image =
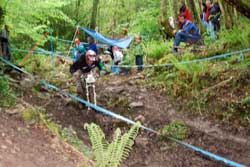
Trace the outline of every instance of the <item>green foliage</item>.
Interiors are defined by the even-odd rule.
[[[188,134],[188,129],[184,122],[176,120],[174,121],[173,121],[168,125],[164,126],[164,128],[162,130],[162,134],[165,136],[172,137],[176,139],[182,140],[186,138]]]
[[[170,48],[165,41],[157,40],[150,40],[152,41],[148,41],[146,47],[146,52],[148,56],[148,58],[150,58],[154,60],[158,60],[162,58]]]
[[[14,1],[9,1],[6,10],[6,17],[5,19],[7,24],[10,25],[10,30],[12,39],[12,43],[15,43],[15,46],[26,49],[31,48],[34,43],[39,40],[44,33],[49,30],[49,27],[61,27],[66,24],[73,26],[76,24],[69,17],[62,12],[60,8],[68,4],[69,2],[62,0],[41,1],[31,0],[16,0]],[[46,40],[45,40],[40,44],[43,45]]]
[[[89,124],[85,124],[85,128],[88,130],[89,135],[92,145],[94,152],[95,150],[96,160],[96,166],[99,167],[117,167],[128,157],[129,153],[131,150],[134,143],[134,141],[138,133],[139,127],[140,127],[140,123],[135,124],[129,131],[130,132],[123,134],[125,135],[121,135],[121,131],[119,128],[115,131],[113,139],[114,140],[110,143],[105,140],[105,136],[103,132],[99,126],[93,123]]]
[[[0,76],[0,106],[3,107],[9,107],[15,104],[16,102],[16,98],[11,88],[10,87],[9,81],[7,77],[2,76],[2,73]]]
[[[45,78],[47,79],[52,71],[51,56],[49,57],[45,55],[32,55],[26,62],[24,65],[26,70],[31,73],[38,74],[41,76],[39,77]]]
[[[158,5],[157,8],[152,2],[152,5],[153,7],[146,10],[140,10],[135,14],[134,18],[137,18],[133,20],[131,20],[130,28],[131,26],[131,32],[142,35],[145,40],[148,40],[153,39],[157,40],[161,39],[159,28],[157,25],[159,14]],[[154,4],[159,4],[157,3],[159,2],[155,3]]]
[[[180,62],[183,62],[191,60],[194,55],[189,53],[185,54],[182,58],[183,59],[179,60],[173,55],[169,55],[164,57],[157,62],[160,64],[164,64],[169,63],[174,65],[174,67],[169,67],[169,71],[164,70],[166,69],[160,70],[158,71],[156,75],[156,80],[159,81],[164,81],[169,91],[172,95],[177,96],[185,92],[186,91],[192,91],[193,93],[203,87],[203,82],[199,79],[204,76],[208,70],[208,64],[206,63],[198,63],[184,64],[180,64]]]
[[[246,96],[242,101],[242,103],[246,105],[250,105],[250,96]]]

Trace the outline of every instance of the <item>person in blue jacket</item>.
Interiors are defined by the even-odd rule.
[[[93,50],[96,54],[97,55],[98,55],[98,51],[97,46],[93,37],[89,36],[87,39],[89,46],[88,50]]]
[[[201,38],[200,31],[199,33],[199,28],[193,22],[186,19],[184,15],[181,15],[179,18],[181,25],[180,29],[176,32],[174,32],[175,34],[174,44],[173,48],[173,52],[178,52],[178,49],[181,42],[195,43],[198,42]]]

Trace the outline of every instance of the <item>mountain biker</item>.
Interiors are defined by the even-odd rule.
[[[76,74],[77,84],[77,92],[78,96],[82,97],[82,98],[86,99],[87,95],[86,94],[87,90],[86,89],[86,80],[87,76],[91,71],[97,67],[100,71],[100,75],[103,75],[107,73],[105,67],[99,58],[93,50],[88,50],[85,54],[81,54],[78,60],[75,61],[70,67],[70,73],[73,74],[78,71],[77,76]]]
[[[106,70],[104,65],[101,62],[101,61],[96,54],[96,52],[92,50],[89,50],[85,53],[87,54],[81,54],[78,60],[73,63],[74,64],[70,66],[70,73],[72,74],[76,72],[77,70],[81,70],[82,73],[87,73],[89,72],[96,67],[97,67],[101,70],[99,71],[104,71]]]

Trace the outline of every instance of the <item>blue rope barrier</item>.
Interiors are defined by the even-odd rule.
[[[250,52],[250,48],[246,49],[245,49],[228,53],[223,54],[210,57],[203,58],[186,61],[184,61],[176,63],[158,64],[156,65],[144,65],[141,67],[146,68],[163,67],[170,67],[176,65],[185,65],[194,63],[198,63],[202,62],[215,60],[229,57],[235,54],[240,54],[240,58],[239,56],[238,60],[243,60],[244,58],[244,53]],[[53,53],[40,48],[39,51],[34,51],[33,53],[37,54],[41,54],[52,55]],[[136,68],[139,66],[133,65],[134,66],[126,65],[106,65],[108,66],[119,67],[119,68],[123,67],[128,68]],[[62,53],[58,52],[55,52],[56,56],[67,60],[70,61],[72,61],[72,59],[64,56],[60,55]],[[19,49],[15,48],[12,48],[13,51],[22,52],[30,52],[27,50]]]
[[[94,109],[97,111],[123,121],[129,124],[135,124],[135,122],[125,117],[108,110],[91,103],[88,102],[72,94],[65,92],[57,87],[43,80],[39,80],[39,82],[49,88],[59,92],[81,103],[85,104],[85,105]],[[205,150],[200,148],[184,142],[171,137],[169,137],[167,138],[178,143],[179,144],[198,152],[211,158],[215,160],[224,162],[224,163],[234,167],[247,167],[247,166],[225,158]],[[0,57],[1,61],[2,61],[7,64],[16,69],[21,71],[26,74],[32,77],[32,78],[36,78],[33,75],[18,67],[12,63]],[[146,127],[142,125],[140,127],[148,131],[156,134],[159,135],[160,133],[156,131],[151,128]]]
[[[250,48],[246,49],[241,50],[228,53],[223,54],[210,57],[203,58],[197,59],[186,61],[184,61],[176,63],[159,64],[155,65],[143,65],[141,66],[145,68],[160,67],[167,67],[175,65],[184,65],[189,64],[202,62],[214,60],[225,58],[229,57],[235,54],[239,54],[243,55],[243,53],[245,53],[250,52]],[[117,67],[134,68],[138,67],[139,66],[133,65],[134,66],[126,65],[108,65],[110,66]]]

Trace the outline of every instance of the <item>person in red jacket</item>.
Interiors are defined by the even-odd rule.
[[[190,11],[186,5],[184,1],[181,1],[179,4],[180,9],[179,7],[178,20],[180,16],[185,16],[186,20],[190,20],[191,21],[192,20]],[[181,21],[178,22],[179,27],[183,24],[179,22]]]

